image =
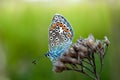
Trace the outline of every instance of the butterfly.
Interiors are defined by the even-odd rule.
[[[64,54],[64,51],[65,53],[70,46],[71,46],[73,37],[74,35],[73,30],[70,24],[65,18],[64,16],[63,18],[63,16],[59,14],[55,14],[53,17],[52,22],[50,25],[49,30],[49,39],[48,37],[49,41],[49,51],[44,55],[47,57],[53,62],[59,58]]]

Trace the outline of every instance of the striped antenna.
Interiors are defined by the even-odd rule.
[[[33,60],[32,63],[36,65],[39,60],[43,60],[42,59],[44,55],[40,55],[40,56]]]

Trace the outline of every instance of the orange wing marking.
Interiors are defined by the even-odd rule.
[[[63,25],[62,23],[59,24],[61,28]]]
[[[66,30],[67,28],[64,24],[62,27],[63,30]]]
[[[50,28],[50,30],[53,30],[56,26],[56,24],[53,24]]]
[[[66,35],[71,38],[71,34],[69,33]]]
[[[64,31],[68,33],[70,32],[69,29],[65,29]]]
[[[56,25],[59,26],[60,24],[60,22],[57,22]]]

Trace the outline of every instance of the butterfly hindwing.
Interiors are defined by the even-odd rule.
[[[62,55],[62,53],[64,53],[65,52],[67,48],[69,48],[72,43],[73,33],[72,27],[71,26],[68,22],[62,15],[58,14],[54,15],[52,22],[49,29],[49,52],[47,53],[49,58],[53,61],[54,60]]]

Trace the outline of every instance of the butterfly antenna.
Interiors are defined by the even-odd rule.
[[[39,57],[32,61],[33,64],[37,64],[37,63],[41,58],[42,60],[42,55],[39,56]]]
[[[35,64],[36,64],[36,60],[33,60],[32,63]]]

